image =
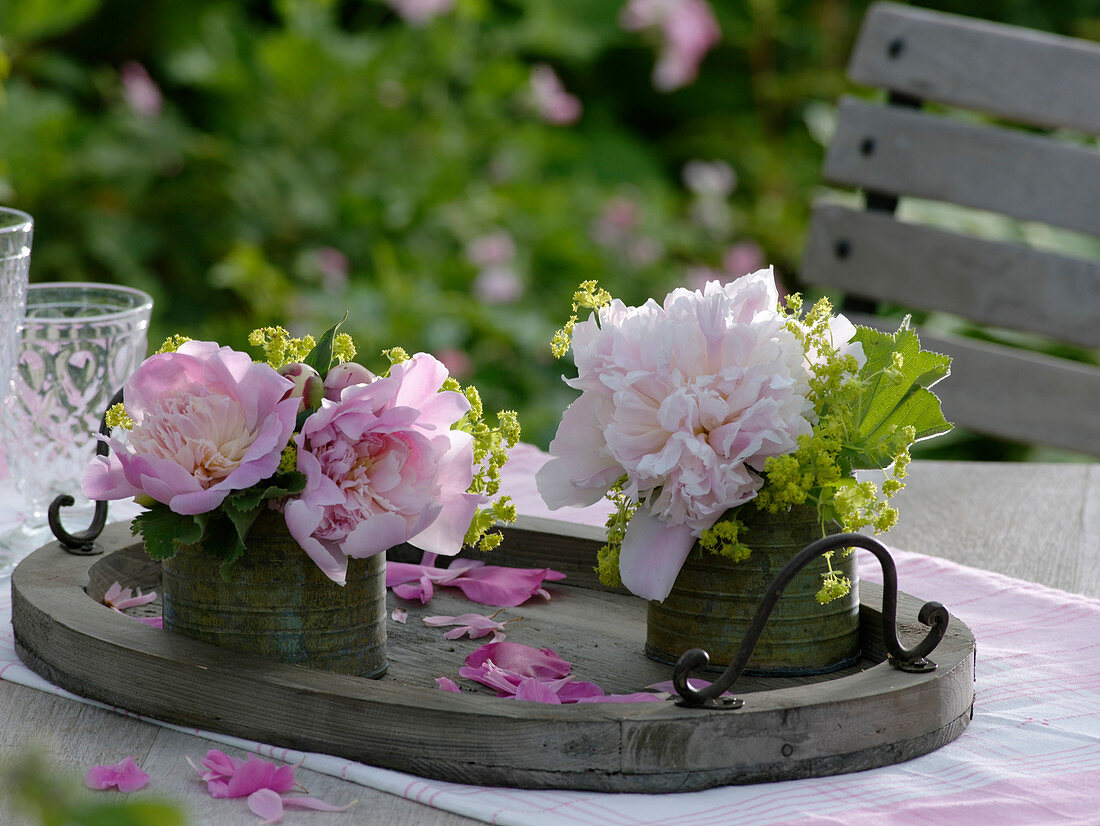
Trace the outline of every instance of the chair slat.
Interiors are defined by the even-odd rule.
[[[1100,416],[1096,413],[1100,400],[1100,368],[987,342],[933,334],[926,330],[918,330],[923,349],[944,353],[952,357],[951,374],[932,388],[940,399],[945,417],[957,427],[1009,440],[1066,449],[1074,452],[1100,456]],[[880,318],[863,318],[855,316],[853,322],[889,330]]]
[[[848,97],[841,102],[837,131],[827,152],[823,176],[832,183],[897,195],[910,195],[1001,213],[1021,220],[1036,221],[1100,236],[1100,152],[1015,130],[978,126],[895,106],[879,106]]]
[[[949,312],[980,323],[1035,333],[1088,348],[1100,348],[1100,262],[1067,257],[1017,244],[982,240],[926,226],[900,222],[887,213],[863,212],[820,202],[815,205],[801,270],[802,280],[809,284],[830,286],[855,295],[900,304],[921,310]]]
[[[1100,44],[1016,27],[888,3],[878,3],[869,10],[849,64],[849,76],[858,83],[896,91],[924,99],[978,110],[1022,123],[1054,128],[1069,127],[1100,135]]]

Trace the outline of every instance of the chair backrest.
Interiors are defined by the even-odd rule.
[[[829,184],[863,190],[866,209],[852,209],[822,200],[815,204],[801,272],[804,283],[837,289],[864,300],[953,315],[983,325],[1034,334],[1087,350],[1100,348],[1100,262],[1012,242],[987,240],[894,217],[899,198],[907,196],[954,204],[1100,237],[1100,153],[1082,137],[1100,135],[1100,44],[884,2],[869,9],[848,66],[851,80],[890,92],[885,106],[847,97],[840,103],[837,129],[826,156],[823,176]],[[922,345],[953,356],[952,376],[936,386],[947,418],[963,428],[1016,441],[1059,447],[1100,456],[1100,367],[1009,346],[921,331]],[[921,110],[925,102],[964,108],[992,117],[968,119]]]

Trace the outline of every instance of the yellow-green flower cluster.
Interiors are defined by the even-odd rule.
[[[316,346],[316,341],[309,335],[299,338],[292,337],[288,331],[281,326],[257,328],[248,335],[249,345],[263,348],[265,361],[276,370],[287,364],[302,362]]]
[[[484,419],[484,408],[479,392],[472,386],[464,388],[450,376],[441,389],[461,392],[470,403],[471,410],[452,427],[469,433],[473,439],[475,473],[468,492],[490,497],[498,495],[500,487],[500,472],[507,459],[507,451],[520,442],[521,430],[516,412],[508,410],[497,412],[497,427],[491,427]],[[499,532],[489,533],[494,524],[515,522],[516,512],[509,496],[502,496],[492,502],[487,509],[477,509],[466,537],[466,544],[487,552],[501,543],[502,537]],[[393,351],[386,351],[392,362],[394,356]]]
[[[562,329],[558,330],[551,339],[551,349],[556,358],[564,357],[568,351],[571,344],[573,331],[578,320],[577,316],[582,308],[596,310],[611,303],[612,298],[609,292],[597,286],[598,282],[594,280],[590,280],[581,283],[578,289],[573,296],[571,316]]]
[[[597,572],[600,580],[603,584],[613,587],[622,586],[619,570],[619,559],[622,542],[631,519],[638,505],[621,491],[627,480],[625,474],[613,485],[605,496],[615,507],[606,524],[606,542],[597,552]]]
[[[174,352],[185,343],[193,339],[179,334],[175,334],[165,339],[165,340],[155,354],[157,355],[161,354]]]

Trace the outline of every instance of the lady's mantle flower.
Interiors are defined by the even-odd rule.
[[[144,494],[184,515],[202,514],[218,507],[230,492],[249,487],[276,472],[282,452],[294,428],[298,399],[286,397],[293,384],[266,364],[257,364],[248,356],[212,342],[188,341],[173,352],[152,356],[144,362],[125,384],[125,409],[134,424],[126,439],[107,438],[113,455],[98,458],[89,465],[82,483],[83,494],[94,500],[118,499]]]
[[[623,540],[619,566],[623,584],[638,596],[661,600],[667,595],[695,537],[715,523],[726,510],[751,500],[761,486],[765,459],[793,451],[800,435],[811,433],[814,414],[803,350],[778,311],[778,298],[771,270],[762,270],[727,284],[709,282],[701,291],[673,290],[661,306],[652,300],[640,307],[628,307],[617,300],[574,328],[573,346],[578,378],[566,382],[583,393],[564,414],[550,451],[555,457],[536,474],[539,491],[550,508],[593,505],[625,474],[624,494],[640,504]]]
[[[421,353],[392,367],[389,375],[367,384],[346,386],[337,401],[324,400],[320,409],[309,417],[294,439],[298,452],[298,470],[308,477],[303,493],[283,505],[287,526],[294,539],[332,580],[344,584],[348,558],[366,558],[406,541],[431,553],[458,554],[480,497],[466,493],[473,476],[473,446],[470,434],[450,428],[471,408],[463,394],[452,391],[439,392],[449,373],[434,357]]]

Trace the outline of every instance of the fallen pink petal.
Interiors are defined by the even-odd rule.
[[[92,767],[85,775],[84,782],[88,788],[99,790],[114,788],[121,792],[129,793],[141,789],[149,782],[150,776],[139,767],[134,760],[133,756],[128,756],[123,761],[109,766],[97,765]]]
[[[498,642],[504,639],[503,629],[506,624],[522,618],[517,617],[501,622],[494,620],[500,611],[490,616],[472,613],[455,616],[437,616],[427,617],[423,619],[424,624],[435,627],[450,626],[457,626],[444,634],[445,639],[457,639],[468,635],[470,639],[476,639],[493,634],[493,642]]]
[[[479,561],[460,558],[454,560],[448,568],[438,568],[430,564],[387,562],[386,583],[402,599],[427,603],[433,595],[435,586],[458,587],[468,599],[484,604],[499,607],[514,607],[537,595],[548,599],[550,595],[542,588],[543,582],[564,580],[565,574],[548,568],[536,569],[525,569],[486,565]]]
[[[318,799],[307,796],[286,795],[282,797],[282,802],[285,807],[291,807],[324,812],[340,812],[348,810],[359,801],[353,801],[342,806],[334,805]]]
[[[103,604],[117,611],[150,603],[156,600],[158,595],[155,591],[143,595],[138,588],[136,596],[131,588],[123,588],[119,582],[115,581],[103,595]]]
[[[453,693],[461,693],[461,689],[451,678],[445,677],[439,677],[434,679],[439,689],[445,691]]]
[[[514,642],[493,642],[480,647],[467,656],[465,664],[459,671],[460,676],[473,680],[496,690],[499,696],[539,702],[560,703],[573,703],[585,698],[604,696],[604,690],[594,683],[576,680],[570,675],[571,665],[550,649],[537,649]],[[538,688],[529,682],[539,683]],[[554,695],[551,700],[547,692]]]
[[[552,688],[533,678],[524,678],[517,687],[513,696],[515,700],[553,704],[561,704],[562,700]]]
[[[406,609],[399,607],[395,607],[391,613],[391,617],[393,620],[402,624],[407,624],[408,614]]]
[[[144,624],[159,629],[163,629],[163,617],[137,617],[137,619]]]
[[[564,660],[551,649],[538,649],[518,643],[506,642],[489,643],[476,649],[467,656],[465,665],[476,668],[489,659],[503,670],[515,673],[521,677],[533,677],[546,681],[568,676],[572,667],[570,663]]]
[[[247,803],[250,810],[259,817],[264,818],[264,824],[276,824],[282,821],[284,809],[282,797],[275,791],[268,789],[260,789],[248,796]]]

